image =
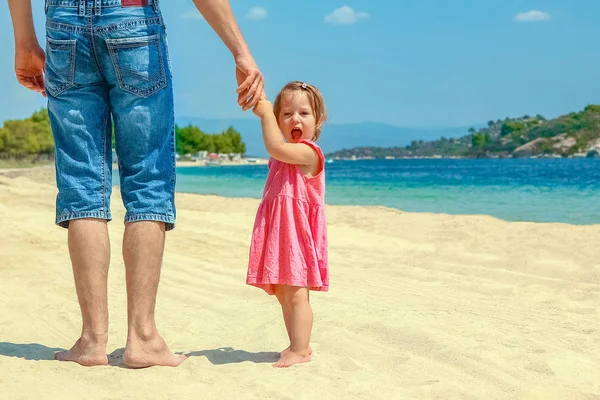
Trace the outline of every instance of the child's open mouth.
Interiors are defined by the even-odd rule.
[[[292,139],[295,141],[301,138],[302,134],[302,132],[300,129],[296,128],[293,128],[291,132]]]

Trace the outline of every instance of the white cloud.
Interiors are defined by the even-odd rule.
[[[350,7],[346,5],[336,9],[330,14],[325,16],[325,22],[336,25],[349,25],[353,24],[362,19],[369,19],[369,14],[365,12],[356,12]]]
[[[551,19],[551,16],[547,13],[541,11],[534,10],[530,11],[517,14],[514,18],[515,21],[522,22],[534,22],[547,21]]]
[[[253,20],[260,20],[266,18],[267,14],[267,10],[265,8],[261,7],[252,7],[247,13],[245,16],[246,19]]]
[[[200,20],[204,19],[202,15],[200,14],[198,10],[194,9],[186,12],[181,15],[181,18],[184,19],[200,19]]]

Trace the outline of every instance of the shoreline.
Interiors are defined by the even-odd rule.
[[[253,161],[249,161],[245,159],[238,161],[213,162],[201,161],[176,161],[176,168],[199,167],[209,167],[232,166],[244,166],[261,165],[265,165],[268,163],[268,159],[260,158],[252,158]]]
[[[402,209],[384,205],[346,204],[326,203],[327,208],[336,208],[345,209],[352,208],[361,210],[363,209],[378,210],[400,214],[442,216],[459,219],[464,218],[488,218],[500,222],[510,224],[525,224],[566,226],[577,227],[599,227],[600,223],[595,222],[587,223],[576,223],[556,221],[542,221],[510,220],[501,218],[491,214],[481,213],[462,214],[458,213],[454,214],[446,212],[408,211]],[[23,178],[30,180],[36,183],[51,186],[54,191],[56,187],[55,182],[54,165],[48,165],[44,167],[0,169],[0,178],[6,178],[10,179]],[[261,198],[244,196],[243,197],[222,195],[213,193],[200,193],[176,190],[176,196],[180,197],[197,196],[210,199],[215,198],[221,199],[224,201],[236,201],[238,200],[259,202]],[[204,166],[193,163],[177,166],[184,168]],[[114,191],[119,191],[119,185],[112,185]]]
[[[549,159],[578,160],[586,159],[595,160],[600,160],[598,157],[593,158],[587,157],[536,157],[500,158],[491,157],[483,158],[461,157],[399,157],[397,158],[358,158],[354,159],[348,158],[335,158],[327,159],[327,163],[365,161],[386,161],[409,160],[442,160],[446,161],[453,160],[461,161],[468,160],[551,160]],[[244,159],[240,161],[210,162],[202,161],[176,161],[176,168],[203,167],[238,167],[260,165],[268,165],[269,158],[252,158],[253,161],[248,161]],[[54,169],[54,163],[48,163],[37,166],[32,166],[29,164],[22,166],[13,166],[5,167],[0,165],[0,175],[15,174],[27,174],[32,171],[42,171],[48,169]],[[115,169],[117,164],[113,162],[113,169]]]
[[[239,161],[221,161],[217,162],[195,161],[176,161],[176,168],[195,167],[202,167],[209,166],[207,167],[220,166],[241,166],[264,165],[268,164],[268,158],[251,158],[249,159],[243,159]],[[54,168],[54,162],[48,163],[41,163],[38,165],[25,164],[22,166],[12,166],[4,167],[0,165],[0,174],[4,174],[22,171],[24,172]],[[113,162],[113,167],[115,167],[117,163]]]

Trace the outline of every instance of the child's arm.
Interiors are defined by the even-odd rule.
[[[43,70],[45,61],[45,55],[38,43],[34,27],[32,13],[31,0],[7,0],[12,18],[15,43],[15,71],[18,81],[27,88],[44,94]]]
[[[237,92],[238,94],[238,102],[245,111],[255,106],[260,98],[264,96],[264,83],[262,75],[258,68],[242,35],[232,11],[228,0],[193,0],[197,8],[209,24],[228,48],[234,57],[236,65],[236,77],[238,84]]]
[[[267,99],[261,99],[253,111],[261,120],[263,139],[266,149],[270,156],[280,161],[290,164],[295,164],[309,166],[316,166],[319,162],[319,158],[316,152],[310,146],[300,143],[286,143],[283,138],[277,123],[277,120],[274,114],[272,105]]]

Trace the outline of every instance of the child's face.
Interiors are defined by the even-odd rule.
[[[282,97],[280,114],[277,117],[279,127],[288,143],[296,143],[303,139],[310,140],[314,137],[316,121],[307,93],[303,91],[298,90],[286,93]]]

